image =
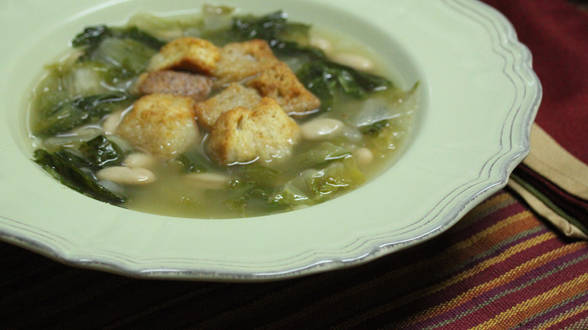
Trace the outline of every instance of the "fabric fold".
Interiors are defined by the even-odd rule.
[[[523,163],[537,173],[553,182],[558,187],[570,194],[588,201],[588,166],[574,156],[565,149],[538,125],[534,124],[531,131],[531,147],[530,152]],[[586,128],[588,131],[588,123],[586,123]],[[584,110],[588,111],[588,107]]]
[[[543,97],[530,138],[530,153],[520,166],[515,169],[508,184],[510,188],[522,197],[535,212],[551,223],[567,236],[588,240],[588,60],[588,11],[570,1],[558,0],[513,1],[485,0],[485,2],[498,10],[508,18],[514,26],[519,40],[529,48],[533,56],[533,66],[543,86]]]

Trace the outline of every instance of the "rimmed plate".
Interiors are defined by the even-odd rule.
[[[402,157],[381,176],[357,190],[324,204],[292,212],[256,218],[216,220],[188,219],[151,215],[115,207],[88,198],[57,183],[33,163],[25,138],[24,114],[31,87],[45,63],[51,62],[68,47],[69,39],[85,26],[101,23],[120,24],[137,12],[160,14],[198,12],[201,1],[170,0],[164,2],[155,0],[75,1],[60,0],[48,2],[10,2],[2,5],[0,25],[5,45],[11,46],[1,53],[0,112],[0,148],[3,156],[0,165],[0,235],[2,239],[67,263],[138,277],[219,280],[261,280],[285,278],[359,264],[432,238],[447,229],[476,204],[505,185],[509,174],[528,152],[529,131],[541,98],[541,86],[531,67],[531,54],[516,38],[513,28],[502,15],[480,2],[467,0],[375,0],[368,3],[348,0],[285,1],[221,1],[245,12],[260,14],[283,8],[295,20],[319,25],[348,34],[373,48],[397,73],[397,81],[406,88],[416,81],[421,81],[421,108],[412,139]]]

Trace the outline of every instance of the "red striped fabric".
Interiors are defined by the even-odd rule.
[[[537,218],[508,191],[501,191],[471,211],[458,225],[431,241],[358,267],[279,282],[247,284],[209,283],[136,280],[98,272],[69,268],[9,245],[0,245],[0,256],[4,270],[0,275],[0,319],[2,328],[103,328],[274,328],[396,328],[417,329],[516,328],[531,329],[554,328],[585,329],[588,324],[588,242],[572,241],[563,238]]]
[[[588,121],[588,111],[582,111],[584,105],[588,103],[588,56],[588,39],[585,34],[588,29],[588,8],[585,0],[517,0],[482,0],[498,10],[510,20],[516,29],[519,40],[529,47],[533,55],[533,67],[543,85],[543,98],[535,122],[568,151],[588,165],[588,149],[585,145],[588,138],[588,131],[585,126]],[[583,4],[585,10],[579,10],[577,3]]]

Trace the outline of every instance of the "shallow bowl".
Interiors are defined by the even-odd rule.
[[[244,13],[261,14],[280,9],[287,11],[292,20],[316,24],[360,40],[383,58],[386,64],[394,70],[396,83],[405,88],[420,80],[421,104],[412,136],[405,151],[395,164],[374,180],[358,189],[326,203],[297,211],[254,218],[214,220],[177,218],[143,213],[116,207],[96,201],[59,184],[31,161],[31,150],[27,143],[25,114],[33,83],[38,79],[44,65],[53,61],[66,50],[72,37],[86,26],[98,24],[121,24],[138,12],[169,15],[197,12],[203,3],[197,0],[150,0],[76,1],[56,0],[52,1],[10,1],[0,4],[0,26],[6,48],[0,54],[0,127],[0,195],[0,235],[2,239],[66,263],[138,277],[245,281],[287,278],[359,264],[422,242],[441,233],[453,225],[471,208],[504,186],[510,173],[528,152],[529,131],[541,99],[541,86],[532,69],[530,51],[518,41],[511,25],[501,14],[480,2],[471,0],[373,0],[368,3],[350,0],[252,1],[225,0],[222,4],[238,7]]]

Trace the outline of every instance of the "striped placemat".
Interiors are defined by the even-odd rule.
[[[501,191],[474,209],[452,229],[431,241],[358,267],[279,282],[244,284],[136,280],[98,272],[71,268],[6,244],[0,245],[1,270],[0,280],[0,328],[172,328],[294,328],[299,329],[332,327],[341,328],[355,328],[460,329],[465,328],[588,329],[588,241],[572,241],[562,237],[538,219],[508,191]]]

